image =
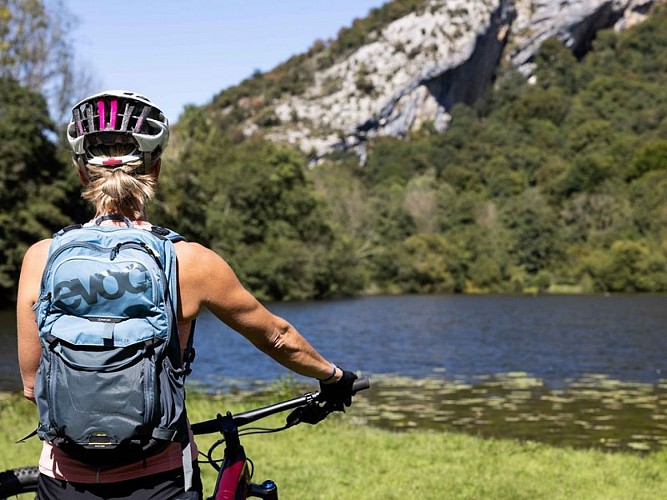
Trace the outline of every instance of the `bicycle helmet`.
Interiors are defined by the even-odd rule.
[[[67,128],[67,137],[76,162],[81,168],[86,164],[113,168],[142,159],[144,170],[151,167],[160,156],[167,144],[169,135],[168,121],[161,110],[145,96],[125,90],[109,90],[85,98],[72,108],[72,118]],[[133,146],[127,154],[118,157],[99,156],[98,146],[112,146],[117,144],[125,144]]]

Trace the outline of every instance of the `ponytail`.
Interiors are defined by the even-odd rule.
[[[157,180],[156,176],[149,173],[143,173],[144,169],[143,162],[139,161],[112,168],[104,167],[88,164],[83,167],[83,173],[88,180],[88,184],[81,196],[92,204],[98,214],[118,214],[134,220],[142,218],[144,214],[146,204],[154,197]],[[108,157],[116,157],[121,156],[125,153],[117,147],[113,151],[109,151]]]

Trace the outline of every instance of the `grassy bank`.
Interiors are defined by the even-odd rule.
[[[419,431],[398,433],[360,426],[363,416],[350,412],[342,418],[332,418],[314,427],[306,425],[275,435],[251,436],[244,439],[246,451],[256,464],[255,480],[273,479],[278,483],[282,498],[343,499],[467,498],[522,499],[546,498],[623,499],[650,499],[662,497],[667,489],[667,451],[645,456],[562,449],[533,443],[477,438],[461,434]],[[35,438],[22,445],[13,444],[14,440],[32,430],[36,418],[34,409],[17,395],[0,394],[0,447],[7,451],[0,458],[0,469],[35,463],[40,443]],[[256,401],[226,405],[221,398],[194,394],[189,397],[191,421],[209,418],[226,409],[236,411],[253,407]],[[210,492],[216,475],[209,466],[203,465],[205,488]],[[204,437],[197,441],[204,452],[215,437]],[[274,417],[267,425],[280,425],[281,417]]]

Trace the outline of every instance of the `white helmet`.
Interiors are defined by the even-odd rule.
[[[160,109],[146,97],[133,92],[122,90],[109,90],[88,97],[76,104],[72,110],[72,119],[67,128],[67,137],[76,162],[81,166],[88,164],[113,168],[139,160],[143,161],[144,169],[150,168],[159,157],[168,143],[169,133],[168,121]],[[113,158],[96,156],[89,148],[102,145],[111,146],[115,144],[131,144],[135,146],[134,150],[124,156]]]

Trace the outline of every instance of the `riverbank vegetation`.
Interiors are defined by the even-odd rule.
[[[454,107],[450,129],[438,134],[430,124],[402,139],[383,138],[369,141],[364,165],[353,153],[337,153],[310,167],[306,155],[291,147],[244,135],[241,124],[249,113],[262,113],[275,92],[299,93],[292,85],[305,85],[299,57],[276,69],[276,75],[301,75],[297,81],[259,73],[240,85],[220,93],[208,107],[188,107],[174,128],[171,148],[164,162],[159,197],[149,217],[215,249],[231,263],[245,285],[261,299],[286,300],[380,293],[667,292],[667,98],[667,9],[661,8],[641,24],[625,32],[599,31],[591,51],[579,61],[555,39],[545,43],[538,55],[533,85],[510,68],[501,68],[495,86],[482,103]],[[0,302],[12,300],[21,256],[29,244],[71,221],[91,216],[83,210],[65,148],[58,149],[48,141],[56,127],[46,119],[46,100],[6,75],[0,83]],[[357,22],[327,47],[343,52],[359,43],[385,19],[392,19],[420,2],[405,1],[373,12],[367,23]]]
[[[273,479],[278,483],[282,496],[293,498],[331,499],[336,498],[375,498],[379,499],[428,498],[567,499],[571,498],[610,499],[649,499],[661,497],[667,486],[667,453],[663,451],[644,456],[552,447],[536,443],[497,439],[483,439],[456,433],[414,430],[400,433],[364,426],[364,415],[353,409],[343,416],[337,416],[315,426],[304,425],[279,434],[247,437],[244,442],[247,453],[255,461],[255,480]],[[36,438],[18,446],[14,441],[31,430],[36,417],[34,407],[17,395],[4,393],[0,397],[0,445],[6,452],[0,456],[0,469],[36,463],[40,444]],[[221,397],[191,394],[189,398],[190,418],[194,421],[206,419],[228,408],[235,412],[270,400],[235,402],[228,405]],[[210,492],[215,480],[213,469],[203,465],[205,489]],[[205,451],[215,438],[209,436],[198,439],[200,449]],[[277,415],[267,425],[280,425],[282,421]]]

